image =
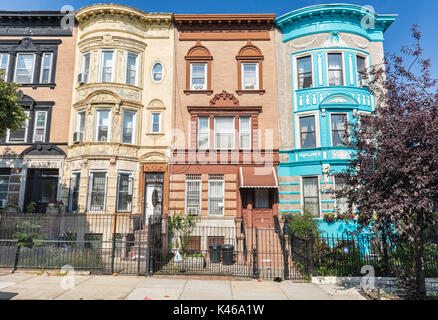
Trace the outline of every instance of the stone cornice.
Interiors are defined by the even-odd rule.
[[[149,13],[142,11],[142,10],[127,6],[114,4],[96,4],[79,9],[75,14],[76,18],[80,24],[87,20],[94,19],[98,19],[103,16],[108,15],[112,16],[119,15],[127,17],[135,21],[146,24],[168,26],[172,23],[172,19],[173,15],[170,13]]]
[[[174,17],[176,27],[181,31],[188,30],[270,30],[274,24],[275,18],[275,14],[175,14]]]

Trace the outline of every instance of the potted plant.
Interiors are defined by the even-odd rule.
[[[47,213],[51,214],[60,213],[60,209],[63,204],[63,201],[51,200],[48,205],[46,212]]]
[[[326,213],[324,216],[324,220],[329,223],[332,223],[336,221],[336,217],[334,213]]]
[[[3,212],[8,213],[18,213],[20,210],[19,206],[17,202],[8,202],[5,207]]]

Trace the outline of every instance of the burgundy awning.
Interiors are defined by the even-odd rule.
[[[240,188],[278,188],[278,179],[277,175],[276,168],[272,167],[240,167],[239,180],[240,184]]]

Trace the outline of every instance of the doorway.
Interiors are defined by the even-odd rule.
[[[163,213],[163,200],[164,178],[164,173],[145,173],[145,178],[144,211],[145,215],[144,216],[146,224],[150,217],[161,217]]]
[[[30,202],[36,202],[36,213],[45,213],[48,205],[52,201],[57,200],[58,189],[59,179],[59,169],[28,169],[27,173],[27,177],[25,193],[24,210]]]

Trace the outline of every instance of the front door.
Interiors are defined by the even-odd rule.
[[[161,216],[163,212],[163,193],[164,177],[164,173],[146,173],[145,182],[145,205],[144,210],[145,214],[145,218],[146,224],[151,216]]]
[[[25,193],[24,210],[30,202],[36,202],[36,213],[45,213],[49,202],[57,200],[58,187],[59,181],[59,173],[58,169],[28,169],[27,174],[27,180]]]

